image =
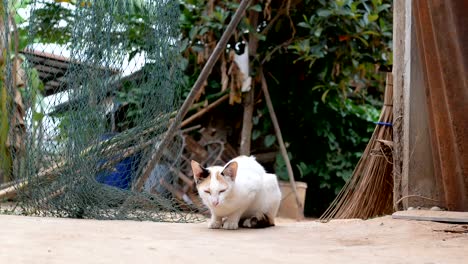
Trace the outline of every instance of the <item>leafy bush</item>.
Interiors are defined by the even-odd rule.
[[[282,127],[295,128],[286,130],[285,137],[290,143],[289,151],[293,154],[293,160],[300,178],[309,183],[308,199],[323,201],[306,203],[306,211],[317,214],[326,208],[328,200],[333,198],[352,174],[353,170],[365,147],[377,120],[381,106],[384,83],[384,75],[378,69],[387,69],[391,63],[391,41],[392,33],[390,1],[307,1],[291,15],[297,26],[297,31],[281,61],[288,64],[292,63],[295,74],[287,78],[279,78],[283,71],[273,74],[280,84],[293,83],[294,88],[276,90],[276,105],[281,105]],[[280,177],[282,161],[277,158],[277,166]],[[277,64],[278,58],[270,60],[272,65]],[[301,81],[291,80],[296,78]]]
[[[350,176],[367,143],[378,117],[381,104],[385,77],[378,69],[387,69],[391,62],[391,0],[359,0],[307,1],[257,1],[250,10],[259,11],[259,25],[256,30],[259,41],[256,57],[252,58],[251,69],[256,75],[262,67],[268,82],[269,88],[297,179],[309,182],[306,208],[306,214],[318,214],[324,209]],[[192,84],[211,50],[227,24],[237,5],[231,1],[184,0],[182,4],[182,30],[186,47],[185,52],[188,67],[186,71],[188,82]],[[259,103],[254,118],[253,143],[276,148],[276,139],[264,103]],[[211,76],[205,90],[206,94],[218,93],[222,82],[223,69],[220,63]],[[249,38],[244,32],[254,30],[248,19],[244,19],[231,41],[231,47]],[[282,180],[287,180],[287,174],[283,158],[278,153],[274,170]],[[227,56],[223,59],[230,63]]]

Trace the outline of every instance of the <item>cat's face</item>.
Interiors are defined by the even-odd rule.
[[[237,169],[237,162],[230,162],[226,167],[216,166],[206,168],[202,167],[198,162],[192,161],[191,164],[197,188],[200,196],[209,207],[215,208],[223,205],[230,195],[235,180]]]

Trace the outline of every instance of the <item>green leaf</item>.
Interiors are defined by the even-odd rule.
[[[345,2],[344,0],[336,0],[336,3],[338,7],[340,7],[344,6]]]
[[[209,30],[209,28],[207,27],[202,27],[200,31],[199,30],[198,35],[201,35],[199,36],[206,34]]]
[[[363,38],[359,36],[356,36],[357,39],[358,37],[359,41],[360,39],[362,43],[367,47],[369,46],[369,43],[367,42],[368,41]]]
[[[138,50],[134,50],[129,53],[129,57],[128,59],[129,61],[133,59],[140,51]]]
[[[359,2],[355,1],[357,2],[353,2],[351,5],[351,11],[352,13],[356,13],[358,5],[359,5]]]
[[[34,112],[32,115],[33,121],[39,122],[43,119],[44,115],[43,113],[39,112]]]
[[[264,143],[266,147],[270,147],[274,144],[276,140],[276,136],[271,134],[269,135],[267,135],[264,140]]]
[[[317,11],[317,15],[320,17],[327,17],[331,15],[331,11],[326,9],[320,9]]]
[[[258,12],[262,12],[262,8],[260,4],[256,4],[256,5],[250,7],[249,10],[252,10]]]
[[[301,22],[297,24],[300,28],[301,27],[309,29],[311,28],[311,25],[305,22]]]
[[[265,41],[266,40],[266,36],[262,34],[255,33],[254,35],[261,41]]]
[[[379,13],[390,8],[392,6],[389,4],[383,4],[377,7],[377,12]]]
[[[258,125],[260,118],[260,116],[254,116],[252,119],[252,121],[254,125]]]
[[[380,35],[379,33],[374,31],[368,30],[366,31],[364,31],[359,34],[364,35],[372,35],[376,36]]]
[[[194,39],[198,32],[198,27],[192,27],[189,32],[189,34],[188,34],[190,39]]]
[[[324,102],[325,104],[326,98],[331,89],[326,90],[322,95],[321,98],[322,102]]]
[[[368,20],[369,22],[373,22],[377,20],[379,17],[379,15],[377,14],[370,14],[372,15],[368,15]]]
[[[285,181],[289,180],[289,178],[288,174],[285,160],[283,158],[282,154],[278,152],[276,156],[275,164],[274,166],[275,170],[275,174],[277,175],[279,179]],[[290,159],[291,161],[292,157],[292,156],[290,152],[288,152],[288,156]]]
[[[313,169],[313,166],[308,165],[303,162],[298,163],[300,164],[296,164],[296,166],[299,172],[301,178],[302,178],[307,175],[311,173]]]
[[[321,27],[319,27],[315,30],[314,34],[316,37],[320,37],[323,30]]]
[[[21,24],[26,21],[24,18],[16,14],[14,17],[15,23],[18,24],[16,25]]]
[[[256,140],[257,139],[261,136],[261,131],[257,130],[253,130],[252,135],[252,140]]]
[[[312,91],[317,90],[321,88],[324,88],[326,86],[322,85],[317,85],[313,87],[312,90]]]

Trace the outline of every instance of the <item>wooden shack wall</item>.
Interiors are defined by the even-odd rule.
[[[430,1],[420,0],[411,1],[397,0],[394,4],[394,90],[395,96],[394,107],[395,125],[394,129],[395,149],[394,176],[395,180],[394,199],[397,209],[406,208],[410,206],[428,206],[437,205],[451,210],[468,211],[468,144],[467,139],[468,89],[467,84],[468,70],[468,22],[466,14],[468,10],[468,1],[462,0],[445,1],[435,0]]]

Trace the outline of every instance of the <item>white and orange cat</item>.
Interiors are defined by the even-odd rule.
[[[237,229],[241,225],[245,227],[257,228],[262,227],[274,226],[274,217],[276,216],[281,200],[281,193],[279,187],[277,178],[275,174],[266,173],[265,169],[256,161],[254,157],[240,156],[227,163],[224,167],[220,166],[215,166],[204,168],[197,162],[192,160],[191,164],[197,188],[200,196],[203,202],[211,211],[211,219],[209,222],[209,228]]]

